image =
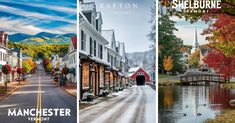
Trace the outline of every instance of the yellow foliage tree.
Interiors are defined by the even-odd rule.
[[[172,60],[171,56],[164,56],[163,66],[166,71],[168,72],[172,70],[173,66],[173,58]]]
[[[36,63],[34,62],[32,58],[28,58],[27,61],[29,64],[32,70],[33,69],[36,67]]]
[[[189,65],[194,68],[198,67],[199,66],[200,58],[200,50],[198,49],[196,50],[195,51],[195,52],[189,56]]]

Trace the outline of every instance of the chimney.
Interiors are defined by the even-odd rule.
[[[8,34],[4,34],[4,46],[7,47],[8,47]]]
[[[0,31],[0,44],[1,46],[3,41],[4,35],[3,37],[4,31]]]

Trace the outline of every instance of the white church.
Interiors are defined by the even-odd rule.
[[[200,57],[199,64],[200,68],[198,68],[203,70],[207,69],[207,65],[204,63],[203,59],[208,53],[208,49],[202,48],[200,48],[198,39],[197,28],[195,28],[194,39],[194,45],[193,43],[191,51],[190,53],[188,52],[187,51],[182,53],[182,57],[181,60],[185,67],[185,69],[189,69],[189,63],[188,61],[191,54],[192,54],[197,50],[201,51],[200,52]]]

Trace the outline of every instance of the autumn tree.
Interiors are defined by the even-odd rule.
[[[189,65],[194,68],[195,68],[199,67],[200,57],[200,50],[198,49],[196,49],[195,52],[190,55],[188,61],[189,59]]]
[[[223,14],[221,14],[216,17],[216,20],[211,20],[211,24],[209,25],[208,29],[204,30],[203,34],[208,36],[207,37],[208,42],[209,40],[209,46],[210,44],[211,52],[205,57],[204,62],[210,67],[216,70],[217,73],[222,74],[223,74],[229,81],[231,77],[235,76],[235,70],[234,72],[235,66],[235,21],[235,17],[229,15]]]
[[[172,70],[173,66],[173,58],[172,60],[171,56],[165,56],[164,59],[164,65],[163,63],[164,67],[164,71],[165,70],[168,72]]]
[[[30,65],[27,60],[24,60],[22,63],[23,72],[26,73],[30,73],[30,72],[32,69]]]
[[[208,66],[208,67],[212,68],[218,73],[223,75],[227,78],[228,82],[232,76],[235,76],[235,57],[229,57],[225,55],[221,52],[217,50],[218,51],[213,50],[215,51],[211,52],[203,59],[204,61]]]
[[[36,68],[36,64],[33,60],[32,58],[28,58],[27,61],[29,64],[31,68],[31,70],[32,70]]]
[[[51,72],[53,67],[52,63],[51,62],[47,64],[45,68],[45,69],[47,72]]]

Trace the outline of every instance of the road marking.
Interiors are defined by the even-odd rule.
[[[42,94],[41,87],[41,79],[40,72],[39,70],[39,75],[38,88],[37,102],[37,109],[39,112],[42,108],[42,102],[41,95],[42,97],[41,92]],[[36,114],[36,118],[35,123],[41,123],[41,112],[39,116],[37,112]]]

